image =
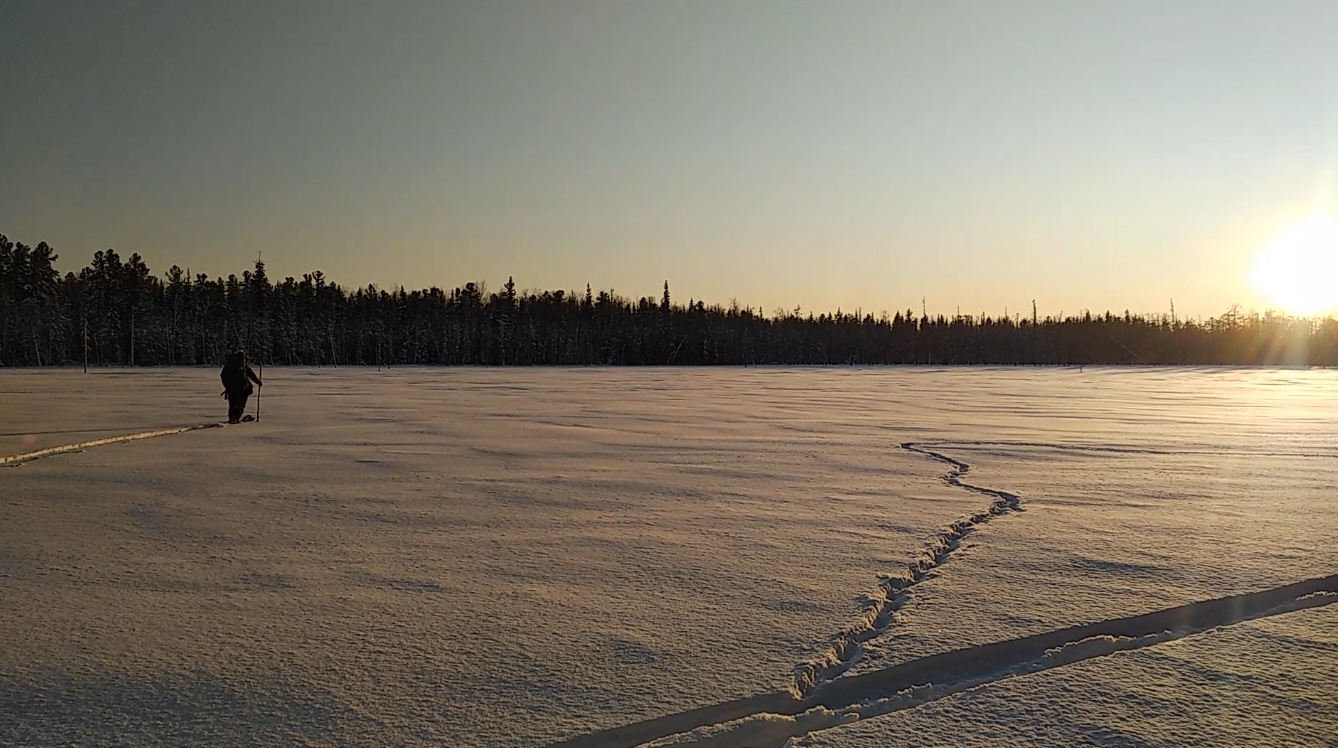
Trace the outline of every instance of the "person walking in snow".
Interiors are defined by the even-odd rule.
[[[224,389],[222,395],[229,401],[228,423],[233,424],[239,423],[246,408],[247,401],[253,392],[252,381],[257,386],[263,386],[262,381],[248,365],[245,350],[239,350],[227,356],[220,375]]]

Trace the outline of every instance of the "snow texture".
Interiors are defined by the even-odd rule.
[[[0,459],[0,503],[0,744],[628,745],[1332,745],[1338,726],[1335,481],[1338,465],[1332,372],[1213,369],[638,369],[277,369],[267,370],[262,422],[216,429],[224,408],[213,371],[0,371]]]

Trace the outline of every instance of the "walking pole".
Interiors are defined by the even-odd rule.
[[[259,360],[259,377],[261,381],[261,386],[257,388],[256,407],[257,405],[255,420],[258,424],[260,420],[261,408],[261,400],[263,393],[263,362],[268,352],[268,347],[266,344],[260,353]],[[263,253],[258,251],[256,267],[258,274],[261,268]],[[267,324],[264,330],[262,330],[262,334],[268,330]],[[260,296],[259,290],[256,296]],[[268,338],[267,333],[264,337]]]
[[[258,365],[260,370],[259,374],[262,384],[257,389],[256,395],[257,393],[256,403],[257,407],[256,414],[256,422],[260,422],[261,410],[261,400],[263,393],[263,355]]]

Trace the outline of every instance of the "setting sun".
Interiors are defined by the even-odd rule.
[[[1300,315],[1310,315],[1324,312],[1338,305],[1338,259],[1338,219],[1331,215],[1321,214],[1288,228],[1258,253],[1251,276],[1253,283],[1285,311]]]

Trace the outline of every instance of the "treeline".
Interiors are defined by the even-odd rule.
[[[770,316],[748,307],[672,301],[667,282],[661,298],[628,299],[612,292],[518,292],[511,279],[495,293],[474,282],[448,291],[340,287],[317,272],[272,283],[260,261],[239,277],[213,278],[174,267],[158,278],[136,253],[124,260],[113,250],[96,252],[89,267],[61,276],[54,266],[57,255],[45,242],[31,248],[0,235],[0,366],[121,365],[218,365],[227,351],[242,347],[267,364],[316,365],[738,365],[997,364],[1326,365],[1338,365],[1338,322],[1230,312],[1206,321],[1111,313],[1056,317],[929,316],[908,311],[893,314],[775,312]]]

